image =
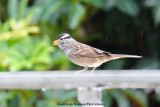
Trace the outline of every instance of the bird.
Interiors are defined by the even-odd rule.
[[[77,65],[82,66],[85,68],[81,70],[76,72],[76,74],[82,72],[89,69],[87,68],[89,67],[93,67],[93,68],[90,73],[93,73],[94,70],[102,64],[108,61],[117,59],[122,58],[142,58],[142,56],[135,55],[119,54],[112,54],[111,52],[107,52],[90,46],[86,44],[81,43],[77,41],[73,38],[67,33],[61,33],[53,43],[53,45],[58,45],[58,47],[62,50],[63,50],[66,55],[71,61]]]

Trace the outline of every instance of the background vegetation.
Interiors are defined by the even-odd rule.
[[[143,59],[121,59],[108,62],[97,69],[160,69],[159,53],[160,51],[159,45],[160,35],[160,0],[1,0],[0,5],[0,72],[8,72],[27,71],[64,70],[78,70],[83,68],[73,65],[59,48],[51,45],[58,35],[65,32],[70,34],[77,40],[90,45],[113,53],[133,54],[145,56]],[[0,107],[52,107],[56,106],[57,102],[77,102],[76,97],[77,93],[76,90],[62,90],[48,90],[44,92],[40,90],[10,90],[0,91]],[[103,91],[103,102],[106,103],[106,107],[158,107],[160,104],[160,95],[153,90],[149,89],[139,90],[119,90],[121,89],[113,90]]]

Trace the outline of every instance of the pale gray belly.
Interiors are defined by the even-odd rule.
[[[101,64],[105,62],[106,61],[103,61],[98,58],[93,58],[85,57],[81,57],[70,54],[66,54],[71,61],[76,64],[80,66],[89,67],[97,67],[101,65]]]

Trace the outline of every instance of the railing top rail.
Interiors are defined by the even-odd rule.
[[[116,88],[156,88],[160,87],[160,70],[95,70],[93,74],[89,74],[89,71],[86,71],[79,74],[75,74],[73,73],[77,71],[30,71],[14,72],[16,73],[8,72],[0,72],[0,89],[39,89],[44,88],[49,89],[47,88],[57,89],[61,88],[68,89],[75,89],[79,87],[93,87],[100,86],[105,88],[103,89]]]

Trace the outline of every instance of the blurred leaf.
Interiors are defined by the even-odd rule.
[[[41,93],[48,99],[53,99],[53,100],[57,99],[57,94],[58,96],[56,88],[55,90],[49,89]]]
[[[49,99],[53,100],[53,99],[58,101],[61,102],[65,102],[72,99],[76,98],[77,94],[77,91],[75,90],[70,90],[60,89],[58,90],[47,90],[47,91],[43,93],[46,98]]]
[[[104,4],[105,4],[106,0],[81,0],[89,4],[99,8],[103,8]]]
[[[127,14],[132,16],[136,16],[138,14],[139,10],[137,3],[136,4],[135,0],[116,0],[116,5],[118,9]]]
[[[110,94],[111,93],[107,91],[103,91],[102,94],[103,98],[102,96],[102,100],[105,105],[105,107],[112,107],[113,100]]]
[[[41,17],[41,12],[42,8],[37,6],[33,6],[35,7],[29,8],[26,9],[26,13],[30,15],[33,15],[33,17],[30,23],[33,24],[34,24],[38,21],[40,21]]]
[[[12,98],[12,94],[9,92],[0,91],[0,101],[4,101],[10,98]]]
[[[157,5],[157,1],[159,0],[144,0],[145,7],[146,6],[151,7]]]
[[[52,56],[52,60],[54,64],[58,64],[65,60],[69,59],[66,57],[64,52],[60,51],[57,50]]]
[[[68,69],[69,66],[67,66],[65,65],[70,63],[70,62],[68,58],[67,57],[64,52],[60,51],[56,51],[52,56],[52,62],[54,66],[61,64],[61,70],[65,70]],[[64,64],[63,65],[63,63],[64,63]],[[66,67],[67,67],[68,68],[66,68]]]
[[[105,69],[114,69],[112,70],[119,69],[123,69],[125,62],[126,62],[125,59],[118,59],[116,60],[107,62],[105,65]]]
[[[9,31],[2,32],[0,38],[0,40],[11,40],[15,39],[24,38],[30,35],[28,34],[30,33],[35,34],[40,32],[38,31],[40,31],[38,26],[34,25],[30,25],[30,22],[32,17],[33,16],[29,15],[24,19],[22,19],[18,21],[11,19],[9,20],[7,26],[4,24],[4,30],[8,30]],[[5,27],[7,27],[6,29]]]
[[[57,10],[58,12],[60,8],[64,5],[65,1],[66,0],[54,0],[50,2],[46,5],[41,14],[42,14],[42,22],[44,22],[48,21],[52,14],[53,15]]]
[[[156,99],[159,103],[160,101],[160,93],[156,93]]]
[[[160,23],[160,0],[155,7],[154,5],[152,12],[154,20],[154,24],[157,25]]]
[[[18,13],[18,0],[9,0],[8,5],[8,11],[10,18],[14,19],[18,19],[18,15],[17,17]]]
[[[12,100],[10,100],[9,107],[19,107],[20,105],[18,104],[20,104],[19,100],[22,99],[22,94],[21,93],[17,93],[17,96],[16,94]]]
[[[7,20],[6,22],[0,25],[0,33],[3,33],[8,31],[10,27],[9,26],[9,22]]]
[[[117,90],[113,90],[112,92],[111,90],[111,94],[114,99],[115,99],[118,105],[118,107],[130,107],[130,105],[128,99],[122,94],[118,91]]]
[[[123,93],[129,98],[135,102],[137,103],[135,104],[137,104],[141,107],[147,107],[148,106],[147,99],[144,92],[143,92],[136,90],[122,90],[122,94]]]
[[[135,64],[134,69],[158,69],[159,67],[159,60],[156,58],[142,58],[142,59],[138,61],[136,65]]]
[[[65,102],[65,101],[76,98],[77,94],[77,91],[75,90],[69,90],[67,91],[66,91],[60,94],[59,97],[59,101]],[[63,96],[63,97],[62,98],[62,96]]]
[[[116,0],[106,0],[106,4],[105,2],[106,6],[105,4],[104,9],[109,10],[115,6]]]
[[[28,100],[27,102],[25,98],[23,104],[24,105],[25,103],[25,107],[32,107],[33,104],[34,106],[34,104],[37,99],[37,93],[33,94],[33,91],[32,93],[30,92],[26,92],[26,94],[32,94],[32,96],[28,98]],[[33,97],[33,95],[34,95],[34,96]],[[22,106],[21,105],[21,107],[22,107]]]
[[[85,13],[85,9],[84,6],[79,3],[75,3],[77,4],[71,4],[70,8],[69,17],[69,26],[71,29],[75,29],[79,24],[82,20],[83,17]]]
[[[6,92],[2,91],[0,93],[0,106],[3,107],[8,107],[8,104],[7,102],[10,98],[11,100],[13,96],[12,95],[10,92]]]
[[[47,101],[43,100],[39,100],[37,104],[36,103],[36,107],[54,107],[50,105]]]
[[[30,0],[21,0],[19,4],[18,15],[19,20],[21,18],[22,18],[27,7],[27,5],[29,1]]]

